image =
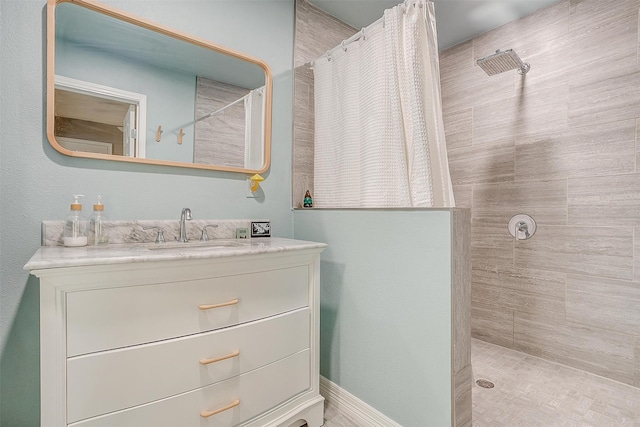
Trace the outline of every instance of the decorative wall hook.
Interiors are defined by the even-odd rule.
[[[247,179],[249,179],[249,188],[252,193],[258,190],[260,182],[264,181],[264,178],[258,174],[255,174]]]
[[[177,142],[180,146],[182,144],[183,140],[184,133],[183,132],[183,128],[180,128],[180,129],[177,135]]]
[[[155,135],[155,138],[156,142],[160,142],[161,141],[162,127],[161,125],[158,125]]]

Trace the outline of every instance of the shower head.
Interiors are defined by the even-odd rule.
[[[522,61],[515,51],[508,49],[510,50],[503,51],[497,50],[496,53],[477,60],[477,64],[490,76],[514,69],[517,69],[519,74],[526,74],[530,68],[530,64]]]

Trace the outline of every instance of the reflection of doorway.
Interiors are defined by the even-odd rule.
[[[79,139],[60,136],[56,136],[56,139],[62,147],[72,151],[77,151],[106,154],[113,154],[113,144],[111,143],[89,140]]]
[[[144,95],[56,75],[55,80],[55,137],[59,144],[65,148],[76,151],[95,152],[141,158],[145,158],[146,96]]]

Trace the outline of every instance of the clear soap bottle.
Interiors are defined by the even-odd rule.
[[[70,212],[66,219],[63,241],[64,245],[72,247],[83,246],[87,245],[87,223],[86,219],[82,214],[82,206],[79,201],[79,198],[83,195],[74,195],[74,201],[70,206]]]
[[[106,218],[104,212],[104,206],[101,202],[101,196],[97,196],[97,203],[93,205],[93,211],[89,221],[89,228],[88,243],[91,245],[99,245],[108,243],[108,237],[106,225],[105,226]]]

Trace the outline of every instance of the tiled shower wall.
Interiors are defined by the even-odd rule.
[[[313,195],[314,156],[314,82],[311,62],[358,31],[311,5],[305,0],[296,0],[295,4],[296,22],[295,20],[294,79],[293,170],[292,207],[301,207],[306,190],[310,190]]]
[[[441,82],[448,153],[457,206],[472,208],[472,333],[477,338],[556,361],[640,387],[640,174],[638,136],[640,129],[640,76],[638,34],[640,0],[566,0],[440,53]],[[512,47],[532,68],[524,77],[513,71],[489,77],[475,63],[475,59]],[[539,225],[533,238],[515,242],[506,229],[512,214],[529,213]]]

